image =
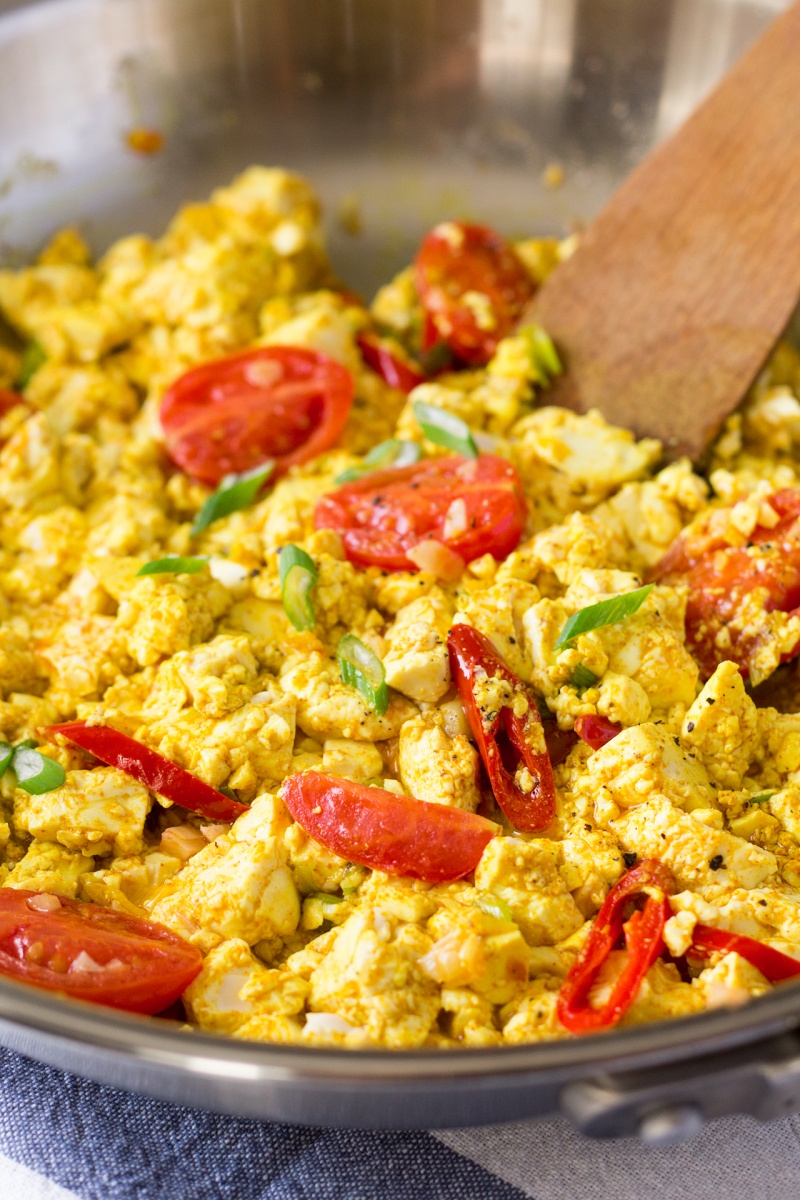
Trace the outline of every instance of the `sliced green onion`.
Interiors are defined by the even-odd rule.
[[[36,340],[31,340],[25,347],[22,353],[19,371],[16,382],[16,386],[23,389],[28,385],[35,374],[46,361],[46,356],[40,343]]]
[[[56,761],[29,746],[18,746],[13,752],[12,765],[17,777],[17,785],[30,794],[38,795],[49,792],[63,785],[66,777],[63,767]]]
[[[429,440],[467,458],[474,459],[478,457],[479,451],[469,426],[457,416],[445,410],[417,400],[413,405],[414,415],[424,434]]]
[[[490,893],[480,893],[477,899],[477,905],[486,914],[508,922],[514,923],[514,918],[510,908],[507,903],[500,898]]]
[[[335,477],[334,482],[339,485],[354,481],[373,471],[388,468],[401,468],[418,462],[421,457],[421,448],[417,442],[398,439],[390,439],[377,445],[365,456],[361,465],[352,467]]]
[[[579,690],[585,690],[595,685],[598,681],[599,677],[582,663],[578,663],[573,669],[570,678],[570,683]]]
[[[239,797],[233,789],[226,785],[221,785],[217,790],[229,799],[239,803]]]
[[[765,791],[749,797],[748,796],[747,801],[748,804],[760,804],[766,802],[771,799],[772,796],[775,795],[775,791]]]
[[[163,573],[184,574],[195,574],[201,572],[209,563],[205,556],[196,557],[173,555],[169,555],[159,559],[150,561],[143,565],[136,573],[136,577],[155,575]]]
[[[14,752],[14,748],[8,744],[0,741],[0,776],[2,776],[10,764]]]
[[[338,642],[337,656],[342,680],[347,684],[356,688],[378,715],[384,715],[388,708],[389,697],[383,664],[370,648],[353,635],[347,635]]]
[[[192,534],[198,534],[214,522],[234,512],[247,508],[256,498],[263,485],[274,471],[274,462],[268,461],[249,471],[225,476],[217,490],[206,500],[196,518],[191,530]]]
[[[649,584],[630,592],[622,594],[583,608],[571,616],[565,624],[553,648],[557,650],[572,642],[581,634],[619,622],[638,611],[652,590],[654,584]]]
[[[317,583],[318,573],[315,564],[306,552],[294,544],[287,544],[281,548],[278,561],[282,595],[282,601],[285,612],[294,627],[300,631],[312,630],[316,623],[315,611],[309,596],[310,589]]]
[[[525,337],[528,343],[530,356],[534,366],[542,376],[545,382],[549,382],[553,378],[563,373],[563,366],[551,338],[541,326],[526,326],[520,329],[520,334]]]
[[[310,894],[307,898],[325,904],[337,905],[344,902],[345,897],[323,892],[315,892]]]

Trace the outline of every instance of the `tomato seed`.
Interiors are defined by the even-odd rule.
[[[25,953],[26,959],[35,965],[41,964],[45,957],[45,947],[43,942],[38,941],[31,944],[27,949]]]

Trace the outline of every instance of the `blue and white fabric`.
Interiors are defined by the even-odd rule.
[[[0,1048],[0,1200],[526,1200],[798,1200],[800,1196],[800,1118],[791,1117],[764,1126],[742,1117],[712,1123],[692,1142],[666,1149],[649,1149],[629,1140],[593,1143],[579,1136],[564,1119],[554,1118],[502,1126],[438,1132],[366,1132],[299,1128],[220,1116],[122,1093],[33,1062]]]

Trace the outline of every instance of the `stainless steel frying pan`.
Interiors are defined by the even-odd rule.
[[[692,108],[777,10],[783,0],[36,0],[0,0],[0,260],[23,261],[57,225],[77,221],[99,251],[115,236],[137,229],[156,233],[181,203],[200,198],[250,162],[287,165],[307,173],[326,200],[331,253],[342,277],[365,294],[408,259],[426,226],[446,216],[479,218],[509,233],[559,232],[589,217],[627,171]],[[427,1127],[500,1121],[564,1108],[584,1131],[602,1137],[634,1133],[660,1143],[690,1135],[708,1118],[738,1110],[763,1119],[800,1108],[800,987],[787,986],[745,1007],[581,1040],[495,1050],[396,1053],[273,1047],[185,1032],[167,1022],[128,1017],[0,982],[0,1042],[33,1057],[113,1085],[219,1111],[292,1122],[365,1127]],[[163,153],[145,160],[126,149],[125,132],[139,126],[158,128],[168,138]],[[556,162],[566,169],[562,188],[546,188],[542,172]]]

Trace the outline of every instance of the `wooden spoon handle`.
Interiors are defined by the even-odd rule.
[[[687,122],[632,173],[587,231],[573,257],[561,265],[533,301],[524,319],[544,326],[566,358],[567,373],[552,394],[552,401],[581,412],[598,407],[610,421],[663,440],[668,457],[700,457],[756,376],[800,299],[800,1],[775,21]]]

